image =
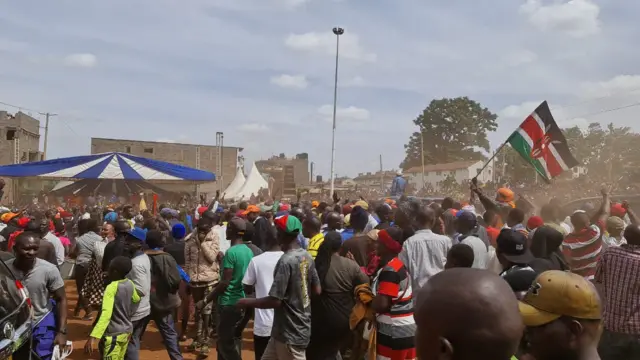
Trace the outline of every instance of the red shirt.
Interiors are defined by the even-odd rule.
[[[487,226],[486,229],[488,235],[490,239],[491,245],[495,248],[497,247],[497,243],[496,245],[498,234],[499,236],[500,231],[499,229],[489,226]]]

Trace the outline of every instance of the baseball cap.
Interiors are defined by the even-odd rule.
[[[475,224],[477,223],[477,219],[475,214],[471,212],[464,210],[459,210],[455,215],[456,218],[460,221],[468,222],[470,224]]]
[[[282,231],[288,234],[299,234],[302,230],[302,226],[300,221],[296,217],[289,215],[283,215],[285,216],[277,217],[274,221],[276,227]]]
[[[9,212],[10,213],[5,213],[0,217],[0,221],[7,223],[11,221],[14,218],[20,215],[21,214],[17,213]]]
[[[260,213],[260,209],[258,206],[254,205],[249,205],[246,210],[242,212],[242,215],[246,215],[250,213]]]
[[[145,242],[146,241],[146,237],[147,231],[142,229],[138,227],[134,227],[134,228],[128,231],[128,234],[141,241],[141,242]]]
[[[527,224],[527,229],[532,230],[544,225],[544,223],[543,219],[539,216],[532,216],[528,219]]]
[[[594,286],[582,276],[568,272],[553,270],[542,273],[538,276],[519,305],[521,315],[526,326],[534,327],[544,325],[552,322],[563,316],[586,320],[598,320],[602,319],[600,299]]]
[[[535,258],[528,248],[527,245],[527,238],[523,233],[509,229],[503,229],[499,234],[496,241],[497,245],[496,251],[502,255],[503,257],[512,262],[518,264],[527,264]]]
[[[229,225],[233,225],[233,227],[236,231],[242,235],[246,230],[247,226],[247,222],[243,219],[238,217],[234,217],[230,220]]]
[[[616,216],[622,218],[626,215],[626,210],[622,205],[622,204],[617,203],[610,206],[610,213],[612,216]]]

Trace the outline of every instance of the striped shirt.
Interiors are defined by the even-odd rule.
[[[602,233],[603,225],[601,221],[596,224],[593,224],[586,228],[579,231],[575,231],[567,235],[562,244],[562,251],[569,265],[572,272],[582,276],[589,280],[593,280],[596,270],[596,266],[602,251]]]
[[[411,282],[407,269],[399,258],[395,258],[379,271],[378,275],[374,280],[374,292],[378,295],[385,295],[392,298],[392,306],[388,313],[377,314],[377,359],[416,359],[414,338],[416,330]]]

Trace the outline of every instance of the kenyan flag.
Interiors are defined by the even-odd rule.
[[[516,131],[508,138],[508,143],[528,162],[533,165],[536,171],[548,182],[553,178],[579,164],[570,151],[565,138],[555,121],[553,117],[546,101],[544,101],[532,114],[528,116]]]

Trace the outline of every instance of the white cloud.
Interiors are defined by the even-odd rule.
[[[370,112],[366,109],[353,106],[350,106],[345,108],[338,107],[336,110],[336,117],[337,121],[360,122],[366,121],[370,119]],[[333,113],[333,105],[326,104],[318,108],[318,112],[324,119],[328,121],[332,121]]]
[[[318,32],[310,32],[302,34],[290,34],[285,41],[285,45],[290,48],[295,50],[316,53],[320,53],[335,56],[336,48],[336,36],[330,31],[320,33]],[[376,62],[377,58],[376,54],[365,50],[361,44],[357,34],[351,33],[347,29],[344,34],[340,36],[340,57],[348,59],[369,62]]]
[[[361,87],[366,86],[366,82],[362,77],[358,76],[353,76],[355,77],[350,78],[345,81],[339,83],[339,86],[344,87]]]
[[[601,29],[601,24],[599,18],[600,8],[597,4],[590,0],[574,0],[555,2],[548,5],[543,5],[541,0],[527,0],[520,8],[520,12],[526,15],[530,23],[542,31],[547,31],[564,33],[570,36],[579,38],[585,37],[599,33]]]
[[[640,91],[640,75],[619,75],[605,81],[591,82],[586,82],[581,85],[584,91],[584,95],[588,97],[600,97],[626,94]]]
[[[304,75],[294,75],[282,74],[282,75],[271,77],[270,81],[273,84],[284,88],[297,89],[304,89],[308,87],[308,81]]]
[[[507,124],[515,128],[541,104],[541,101],[527,101],[520,104],[507,106],[498,112],[501,124]],[[587,128],[589,121],[582,117],[573,115],[575,112],[570,105],[562,106],[556,106],[550,105],[550,108],[555,120],[560,128],[566,128],[576,126],[583,128]]]
[[[520,104],[507,106],[498,112],[498,116],[501,118],[516,119],[521,119],[522,121],[536,109],[540,105],[541,101],[527,101]]]
[[[267,125],[259,123],[247,123],[240,125],[237,129],[238,131],[246,133],[265,133],[270,131],[270,129]]]
[[[97,65],[97,58],[95,55],[87,53],[79,53],[67,55],[64,59],[64,64],[68,66],[77,67],[91,68]]]
[[[508,54],[505,59],[506,64],[513,67],[527,64],[535,62],[538,58],[538,55],[534,52],[526,49],[522,49]]]

